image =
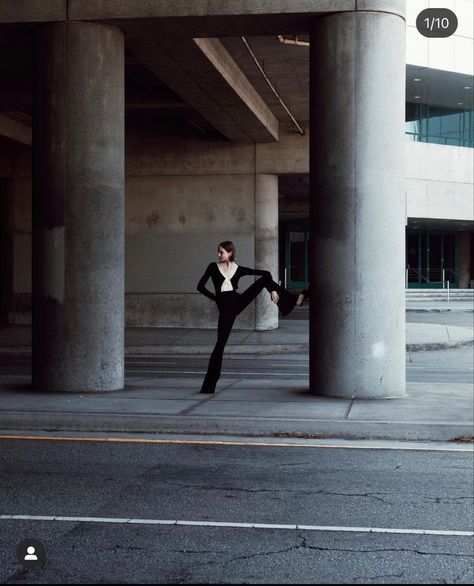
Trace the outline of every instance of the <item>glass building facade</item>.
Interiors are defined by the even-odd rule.
[[[411,140],[416,141],[440,144],[474,148],[474,112],[469,110],[459,110],[427,104],[421,104],[408,102],[406,105],[406,122],[405,133]]]

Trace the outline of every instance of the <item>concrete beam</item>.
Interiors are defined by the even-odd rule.
[[[218,81],[227,98],[225,106],[229,111],[233,111],[237,121],[256,142],[266,142],[273,140],[278,140],[278,121],[269,108],[219,40],[214,38],[205,39],[201,38],[193,40],[215,69],[219,77],[214,76]],[[217,86],[214,91],[219,92]],[[238,110],[234,111],[236,105]]]
[[[311,19],[323,13],[362,10],[390,12],[404,16],[405,10],[405,0],[300,0],[252,0],[252,2],[212,0],[176,0],[172,2],[165,0],[106,0],[41,0],[3,0],[0,4],[0,23],[23,22],[40,22],[70,20],[102,21],[140,19],[181,19],[185,17],[196,32],[195,36],[224,36],[270,34],[282,34],[294,32],[308,32]]]
[[[192,0],[177,0],[173,2],[163,1],[135,0],[131,3],[127,0],[110,0],[106,3],[101,0],[69,0],[69,18],[76,20],[86,19],[90,20],[118,18],[124,19],[133,18],[146,18],[183,17],[196,16],[200,17],[221,16],[228,17],[233,16],[252,15],[256,16],[284,14],[288,17],[297,14],[355,10],[356,0],[297,0],[252,0],[252,2],[245,2],[233,0]]]
[[[12,115],[4,113],[0,113],[0,135],[24,144],[32,146],[32,130],[31,125],[27,124],[27,123],[17,119]]]
[[[127,23],[125,27],[127,42],[127,50],[139,59],[142,64],[162,81],[174,92],[194,108],[215,128],[231,141],[242,142],[269,142],[278,140],[278,121],[218,39],[192,39],[177,25],[171,27],[153,23],[153,27],[140,24]]]
[[[0,23],[35,22],[62,21],[67,19],[67,0],[3,0],[0,3]]]

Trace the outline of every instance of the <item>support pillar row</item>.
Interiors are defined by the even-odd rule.
[[[278,176],[270,174],[257,174],[255,178],[255,267],[259,269],[268,270],[276,282],[278,281]],[[260,330],[271,330],[278,327],[278,308],[273,302],[266,290],[256,298],[255,329]]]
[[[311,29],[310,82],[310,174],[310,387],[312,393],[335,397],[376,399],[405,395],[405,319],[404,274],[405,231],[404,142],[405,70],[405,22],[401,14],[363,10],[330,14],[316,19]]]
[[[39,390],[78,392],[116,390],[124,386],[124,38],[122,32],[112,27],[84,22],[44,24],[35,30],[33,141],[33,387]]]

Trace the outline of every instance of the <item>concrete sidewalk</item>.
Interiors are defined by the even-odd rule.
[[[0,427],[2,434],[47,431],[70,433],[145,434],[197,434],[251,436],[446,441],[473,437],[473,384],[408,383],[406,396],[394,399],[372,400],[327,398],[310,394],[308,387],[308,321],[296,315],[280,321],[280,329],[270,332],[233,331],[225,356],[222,377],[215,395],[202,395],[198,392],[204,375],[205,363],[215,341],[216,330],[188,330],[145,328],[126,329],[127,364],[136,363],[143,354],[153,355],[148,360],[163,370],[159,374],[127,372],[125,390],[106,393],[58,393],[36,392],[31,389],[31,376],[21,374],[0,376]],[[430,349],[438,353],[440,360],[448,347],[473,344],[472,328],[427,324],[407,323],[407,339],[409,351]],[[3,357],[30,351],[31,329],[25,325],[0,330],[0,353]],[[278,373],[278,368],[269,376],[258,370],[258,360],[270,359],[278,353],[285,353],[274,360],[300,364],[299,374]],[[230,362],[246,355],[255,361],[255,375],[244,377],[230,368]],[[163,372],[172,354],[187,367],[175,373]]]
[[[309,394],[307,375],[292,379],[269,380],[257,375],[252,379],[222,377],[215,395],[202,395],[198,392],[203,378],[201,374],[171,378],[127,378],[125,390],[108,393],[77,394],[35,392],[31,390],[29,376],[2,377],[0,383],[0,434],[36,431],[106,433],[112,436],[121,433],[157,433],[289,437],[410,440],[415,441],[454,441],[474,437],[472,384],[442,384],[408,383],[406,397],[380,400],[334,399]]]

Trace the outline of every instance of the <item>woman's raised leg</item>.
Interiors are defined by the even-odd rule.
[[[294,307],[298,298],[272,280],[271,275],[268,271],[266,275],[261,277],[250,286],[239,297],[239,313],[248,306],[250,302],[254,300],[264,287],[270,292],[274,291],[278,292],[279,300],[277,304],[280,311],[283,315],[288,315]]]

